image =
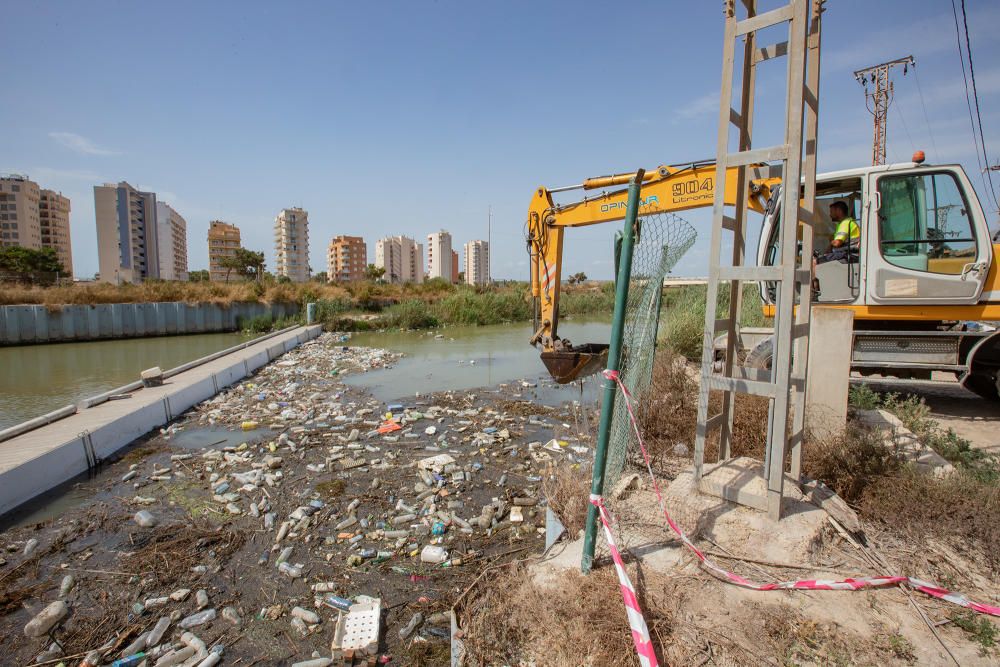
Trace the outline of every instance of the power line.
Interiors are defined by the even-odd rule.
[[[969,63],[970,78],[972,82],[973,92],[973,96],[979,129],[980,140],[982,148],[984,161],[987,167],[989,165],[981,117],[971,50],[971,41],[969,35],[965,5],[965,0],[961,0],[961,4],[966,43],[966,51]],[[1000,210],[1000,202],[998,202],[992,179],[991,170],[987,169],[986,174],[989,181],[989,189],[998,210]]]
[[[897,112],[904,129],[904,131],[911,146],[911,151],[915,153],[916,151],[916,146],[910,134],[903,114],[899,106],[900,105],[896,105]]]
[[[930,125],[920,81],[919,71],[917,69],[914,63],[914,72],[921,106],[926,125],[934,153],[934,162],[940,162],[940,153],[937,147],[933,132]]]
[[[989,193],[996,208],[1000,210],[1000,203],[998,203],[996,195],[992,188],[992,180],[988,185],[985,173],[985,166],[983,160],[986,159],[985,153],[981,158],[979,142],[976,141],[977,137],[976,126],[969,90],[969,83],[965,65],[965,57],[962,46],[961,37],[961,29],[959,25],[957,10],[955,0],[951,0],[953,11],[953,16],[956,33],[956,41],[959,54],[966,96],[967,106],[973,138],[973,146],[984,187]],[[962,0],[964,18],[964,0]]]

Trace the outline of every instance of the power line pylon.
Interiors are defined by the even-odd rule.
[[[886,130],[888,109],[893,97],[893,84],[890,78],[890,70],[894,67],[902,65],[905,76],[909,66],[916,66],[912,55],[859,70],[854,72],[855,79],[864,86],[868,109],[874,118],[874,130],[872,160],[872,165],[880,165],[885,164],[886,156]],[[869,82],[874,86],[874,90],[869,91]]]

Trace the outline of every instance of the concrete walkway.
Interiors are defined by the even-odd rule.
[[[162,386],[137,390],[127,399],[110,401],[82,410],[73,415],[0,443],[0,515],[87,470],[143,435],[167,423],[189,408],[215,395],[223,388],[232,384],[302,343],[317,337],[321,332],[320,325],[297,328],[201,365],[167,379]]]

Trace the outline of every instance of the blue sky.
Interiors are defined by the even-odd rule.
[[[714,156],[723,25],[720,2],[637,2],[609,12],[613,4],[580,2],[112,2],[8,2],[0,26],[0,56],[6,64],[0,103],[0,171],[24,173],[71,198],[75,272],[86,277],[98,269],[92,185],[120,179],[156,192],[187,218],[190,269],[205,268],[207,223],[216,217],[241,226],[245,247],[264,250],[273,268],[272,220],[281,207],[302,206],[309,211],[313,270],[325,270],[325,246],[335,234],[363,234],[373,261],[375,239],[395,233],[421,238],[441,227],[452,232],[456,245],[486,236],[488,206],[493,206],[493,276],[527,278],[522,228],[533,188],[578,183],[585,177]],[[978,173],[948,0],[834,0],[825,15],[819,162],[821,171],[868,164],[872,122],[852,70],[913,53],[918,72],[895,73],[896,100],[889,116],[889,161],[904,161],[919,147],[935,162],[963,162],[987,210],[993,209]],[[967,0],[976,73],[990,162],[1000,162],[1000,6],[993,0]],[[567,233],[567,270],[610,278],[612,227],[601,226]],[[700,210],[685,215],[699,229],[699,241],[674,271],[680,275],[706,274],[709,215]],[[776,124],[763,112],[758,117],[758,146]]]

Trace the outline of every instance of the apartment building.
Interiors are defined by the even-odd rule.
[[[309,255],[308,222],[308,212],[300,208],[282,209],[275,219],[274,228],[276,275],[288,277],[292,282],[306,282],[310,278]]]
[[[100,280],[117,284],[128,282],[139,282],[147,278],[159,278],[159,251],[156,218],[156,194],[151,192],[141,192],[123,180],[117,184],[108,183],[94,188],[96,226],[97,230]]]
[[[72,276],[72,256],[70,232],[70,200],[60,193],[42,188],[26,176],[14,174],[0,177],[0,246],[19,246],[36,250],[46,248],[54,249],[66,276]]]
[[[464,246],[465,258],[464,278],[468,285],[486,285],[490,283],[490,267],[489,246],[488,242],[481,240],[468,241]]]
[[[227,257],[235,255],[237,250],[241,247],[241,234],[238,227],[218,220],[210,222],[207,239],[208,245],[210,281],[227,281],[228,270],[222,266],[222,260]]]
[[[442,230],[428,235],[427,240],[428,267],[427,274],[428,279],[441,278],[452,283],[452,236],[446,231]]]
[[[411,238],[403,236],[395,236],[381,239],[376,242],[375,265],[385,269],[384,280],[392,283],[423,282],[424,278],[423,265],[423,246]]]
[[[71,204],[70,199],[57,192],[46,189],[40,189],[39,204],[39,219],[41,239],[41,247],[54,249],[66,276],[73,277],[73,267],[70,228],[70,216]]]
[[[356,281],[365,279],[365,270],[367,263],[367,245],[362,237],[341,235],[332,239],[328,247],[327,259],[328,263],[327,276],[329,281]]]
[[[451,254],[452,254],[452,259],[451,263],[452,267],[451,272],[451,282],[456,285],[459,281],[459,257],[457,252],[453,250]]]
[[[188,265],[186,231],[186,221],[167,203],[158,200],[156,210],[157,230],[159,253],[158,259],[160,270],[160,277],[165,280],[173,280],[186,281],[188,277]]]
[[[17,246],[37,250],[42,248],[39,214],[40,192],[38,184],[30,180],[25,175],[11,174],[0,178],[0,247]]]

